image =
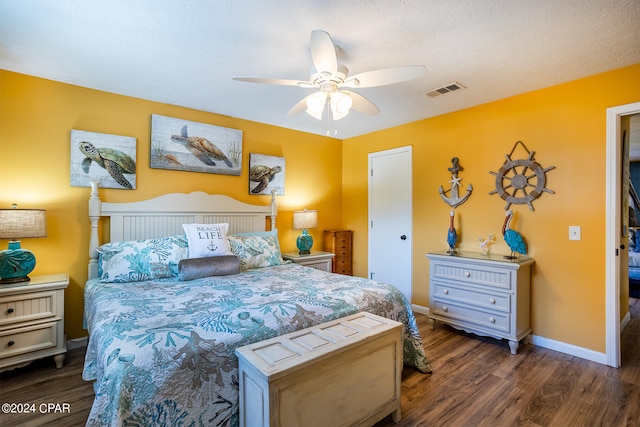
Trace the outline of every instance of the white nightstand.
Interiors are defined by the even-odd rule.
[[[57,368],[62,368],[66,351],[66,343],[64,331],[64,290],[69,284],[68,274],[55,274],[53,275],[32,276],[30,281],[16,284],[0,285],[0,372],[24,366],[37,359],[53,356]]]
[[[336,255],[330,252],[316,251],[311,251],[311,253],[307,255],[301,255],[297,252],[282,253],[282,255],[285,260],[289,260],[295,263],[324,271],[331,272],[332,270],[332,258]]]

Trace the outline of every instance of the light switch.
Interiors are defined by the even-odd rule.
[[[581,227],[579,226],[569,226],[569,240],[581,240]]]

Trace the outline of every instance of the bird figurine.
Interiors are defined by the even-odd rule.
[[[448,231],[447,236],[447,242],[450,249],[446,252],[450,255],[453,255],[457,253],[455,249],[455,245],[457,241],[457,234],[456,230],[454,226],[454,217],[455,213],[453,209],[450,212],[450,222]]]
[[[517,257],[516,252],[525,255],[527,254],[527,246],[523,236],[518,232],[510,228],[510,224],[513,218],[513,211],[509,209],[506,213],[505,219],[502,230],[503,236],[505,241],[509,247],[511,251],[510,255],[504,257],[507,259],[515,260]]]
[[[188,134],[187,127],[186,125],[181,128],[181,135],[171,135],[171,141],[183,145],[188,150],[197,158],[204,163],[211,166],[215,166],[216,164],[213,159],[221,160],[229,167],[233,167],[232,163],[220,149],[208,140],[204,138],[195,136],[189,137]]]

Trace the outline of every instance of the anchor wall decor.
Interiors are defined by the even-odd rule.
[[[491,194],[499,194],[501,198],[507,202],[504,209],[508,210],[511,204],[528,204],[530,210],[535,211],[532,202],[539,197],[544,192],[555,194],[555,192],[546,188],[546,172],[555,169],[555,165],[544,168],[534,160],[535,151],[529,151],[522,141],[517,141],[514,145],[510,153],[506,155],[506,160],[497,172],[490,171],[489,173],[496,176],[495,181],[496,189],[488,193]],[[512,160],[511,157],[520,143],[529,156],[525,159],[520,159]]]
[[[459,187],[462,187],[460,182],[463,179],[458,177],[458,172],[462,171],[463,169],[459,162],[459,157],[453,157],[451,161],[453,166],[447,169],[451,172],[452,179],[449,181],[452,187],[448,190],[444,190],[442,186],[439,187],[439,193],[442,199],[450,206],[454,208],[464,203],[470,196],[473,189],[471,184],[467,185],[466,193],[462,196],[459,195]]]

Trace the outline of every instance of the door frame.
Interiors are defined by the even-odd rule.
[[[621,232],[621,180],[620,171],[622,158],[621,127],[621,117],[625,116],[640,113],[640,102],[607,108],[606,117],[606,240],[605,244],[606,306],[606,364],[613,367],[618,368],[621,362],[620,337],[620,257],[616,255],[616,251],[620,246]]]

